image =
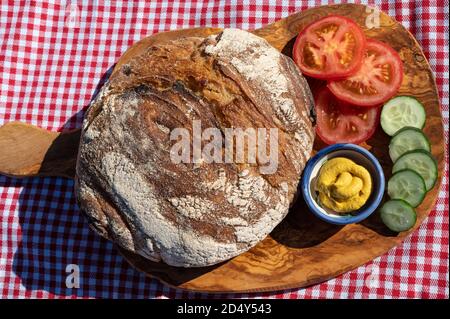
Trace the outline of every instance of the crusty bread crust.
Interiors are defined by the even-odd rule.
[[[284,218],[295,195],[300,175],[312,149],[314,133],[309,113],[313,102],[306,82],[291,59],[279,53],[264,40],[245,31],[226,29],[220,35],[207,38],[185,38],[156,45],[121,68],[102,89],[89,108],[84,122],[77,165],[76,190],[79,205],[96,231],[122,247],[154,261],[163,261],[172,266],[194,267],[212,265],[233,257],[249,249],[266,236]],[[256,128],[278,128],[278,169],[274,174],[266,175],[260,173],[260,163],[227,163],[173,164],[170,159],[170,131],[183,126],[192,133],[192,120],[200,120],[203,128],[216,127],[222,130],[227,127]]]

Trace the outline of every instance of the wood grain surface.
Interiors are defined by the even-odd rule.
[[[0,128],[0,173],[12,177],[47,176],[60,176],[73,178],[75,174],[75,167],[80,136],[80,129],[62,133],[48,131],[35,126],[19,122],[10,122]]]
[[[385,253],[400,242],[420,225],[432,209],[438,195],[444,168],[444,135],[437,90],[432,72],[419,45],[411,34],[401,25],[385,14],[381,13],[379,28],[365,29],[365,21],[369,13],[363,5],[346,4],[318,7],[295,14],[253,32],[265,38],[275,47],[287,55],[291,54],[292,45],[298,32],[312,21],[329,14],[338,14],[352,18],[363,28],[367,36],[387,43],[399,52],[404,64],[404,78],[399,94],[414,96],[426,107],[427,119],[424,130],[432,145],[432,152],[438,162],[439,172],[438,181],[417,210],[418,218],[414,229],[401,233],[390,232],[382,223],[377,213],[360,223],[342,227],[328,224],[319,220],[309,213],[301,197],[294,204],[285,220],[264,240],[251,250],[231,260],[215,266],[190,269],[172,267],[161,263],[155,263],[121,249],[121,253],[132,265],[149,275],[177,288],[206,292],[259,292],[307,286],[327,280],[359,266]],[[78,144],[76,132],[71,132],[71,138],[66,141],[65,155],[61,162],[55,161],[55,157],[47,156],[45,149],[53,145],[58,138],[64,142],[63,134],[43,132],[31,132],[29,127],[23,126],[24,130],[18,130],[22,124],[12,123],[0,129],[0,148],[13,152],[7,155],[3,151],[0,155],[0,172],[16,176],[49,174],[54,175],[73,176],[73,166]],[[129,49],[117,63],[116,69],[155,42],[185,36],[204,36],[219,32],[218,28],[199,28],[157,34],[142,40]],[[379,128],[374,136],[363,145],[375,154],[384,168],[386,177],[390,178],[392,165],[388,155],[389,138]],[[317,139],[315,145],[315,151],[325,146]],[[53,159],[53,168],[45,163],[46,158]]]

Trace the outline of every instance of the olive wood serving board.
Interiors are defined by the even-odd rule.
[[[361,223],[344,226],[334,226],[321,221],[311,215],[300,196],[286,217],[269,236],[249,251],[221,264],[209,267],[184,269],[153,262],[119,248],[124,257],[137,269],[174,287],[196,291],[220,293],[227,292],[259,292],[307,286],[327,280],[359,266],[383,254],[400,243],[422,223],[432,209],[437,198],[444,169],[444,136],[437,89],[431,69],[417,41],[402,25],[383,13],[380,14],[380,27],[369,29],[365,27],[366,18],[370,13],[366,6],[353,4],[317,7],[297,13],[252,32],[266,39],[275,47],[287,55],[291,55],[292,44],[299,31],[312,21],[330,14],[339,14],[353,19],[363,28],[367,36],[386,42],[399,53],[404,65],[404,79],[398,94],[414,96],[426,107],[427,118],[424,130],[432,145],[432,152],[438,163],[439,172],[438,181],[420,206],[416,209],[418,217],[415,227],[408,232],[396,233],[389,231],[382,223],[377,212]],[[63,133],[49,132],[27,124],[12,122],[0,127],[0,173],[16,177],[39,176],[58,176],[73,177],[80,134],[79,130]],[[134,56],[138,55],[155,42],[187,36],[205,36],[220,32],[218,28],[198,28],[160,33],[148,37],[133,45],[118,61],[115,70]],[[374,153],[384,168],[386,177],[389,178],[392,165],[388,153],[389,138],[379,128],[374,136],[363,145]],[[314,146],[315,151],[325,146],[318,139]]]

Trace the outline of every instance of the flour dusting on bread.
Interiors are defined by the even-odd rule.
[[[213,56],[218,60],[220,64],[230,64],[248,81],[253,81],[254,85],[260,87],[264,93],[279,120],[283,123],[286,128],[293,130],[299,147],[305,156],[309,156],[309,150],[307,146],[313,142],[311,134],[307,134],[307,121],[309,122],[308,115],[306,110],[299,110],[296,106],[290,91],[293,85],[289,82],[292,81],[283,66],[283,61],[292,67],[292,61],[285,61],[288,59],[269,44],[266,40],[246,31],[235,29],[225,29],[221,34],[209,36],[205,42],[206,45],[204,49],[205,53]],[[295,158],[291,158],[293,162],[300,171],[302,168]],[[303,94],[306,100],[306,94]]]
[[[78,202],[93,228],[122,247],[153,261],[162,261],[172,266],[195,267],[211,265],[226,260],[246,251],[265,238],[286,215],[296,194],[300,175],[312,149],[314,130],[309,116],[312,100],[308,86],[293,62],[270,46],[265,40],[247,32],[233,29],[225,29],[221,34],[206,38],[183,38],[153,45],[115,73],[90,105],[83,126],[76,177]],[[193,120],[200,120],[204,128],[215,127],[222,131],[229,127],[256,128],[279,128],[279,156],[278,170],[272,175],[260,174],[259,163],[172,163],[170,156],[170,132],[176,128],[184,128],[191,132]]]

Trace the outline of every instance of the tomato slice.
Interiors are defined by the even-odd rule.
[[[317,116],[317,121],[316,132],[325,144],[346,143],[351,143],[358,144],[363,142],[370,138],[374,133],[379,122],[380,111],[380,107],[365,108],[354,106],[342,101],[336,99],[327,87],[323,87],[318,90],[315,96],[315,105]]]
[[[338,15],[331,15],[314,22],[301,31],[297,38],[293,48],[293,56],[294,60],[304,74],[313,77],[326,80],[344,78],[356,72],[360,67],[365,50],[365,36],[362,30],[356,23],[349,19]]]
[[[377,40],[368,39],[366,45],[366,51],[363,62],[357,73],[343,80],[329,82],[328,86],[334,95],[342,100],[355,105],[364,106],[371,106],[381,104],[395,95],[401,85],[403,77],[403,65],[398,53],[389,46]]]

